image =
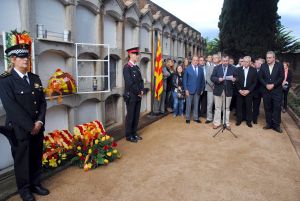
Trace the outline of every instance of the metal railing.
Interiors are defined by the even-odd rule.
[[[57,32],[45,29],[44,25],[40,24],[37,24],[37,38],[48,39],[63,41],[67,42],[71,42],[71,31],[67,30],[62,31],[64,32]]]

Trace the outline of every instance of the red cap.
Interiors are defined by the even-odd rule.
[[[125,50],[129,53],[127,54],[134,53],[139,53],[139,47],[135,47],[133,48],[132,48]]]

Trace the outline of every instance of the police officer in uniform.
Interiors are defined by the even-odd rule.
[[[0,79],[0,95],[3,106],[6,112],[6,129],[11,131],[7,136],[11,145],[11,149],[14,160],[14,168],[17,186],[21,198],[25,201],[34,201],[35,199],[32,193],[35,193],[39,195],[46,195],[50,192],[40,184],[40,178],[42,171],[43,137],[46,109],[46,102],[41,81],[39,76],[27,71],[29,56],[29,45],[25,44],[17,44],[6,49],[5,53],[11,60],[13,67],[11,71],[1,74]]]
[[[123,72],[125,83],[125,89],[123,97],[126,103],[127,112],[125,124],[125,130],[126,140],[132,142],[137,142],[143,138],[137,135],[137,129],[139,120],[141,104],[141,100],[146,91],[144,85],[140,70],[136,63],[139,57],[139,47],[135,47],[127,50],[128,54],[128,59],[129,59],[128,63],[124,65]]]

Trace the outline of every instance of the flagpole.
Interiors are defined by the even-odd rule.
[[[154,70],[155,66],[154,66],[155,64],[154,60],[157,59],[153,56],[157,54],[154,54],[154,42],[155,30],[152,29],[151,40],[151,53],[152,57],[151,62],[151,110],[150,115],[153,115],[154,113],[154,103],[155,97],[154,99],[155,93],[155,85]]]

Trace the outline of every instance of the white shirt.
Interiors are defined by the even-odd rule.
[[[195,72],[198,77],[198,68],[193,65],[192,65]]]
[[[244,73],[244,79],[245,77],[244,82],[244,87],[246,87],[247,77],[249,69],[249,67],[247,68],[243,67]]]
[[[29,84],[30,84],[29,77],[28,77],[28,73],[27,72],[24,74],[20,72],[20,71],[15,68],[14,69],[21,78],[23,79],[24,76],[27,76],[27,78],[26,79]]]

